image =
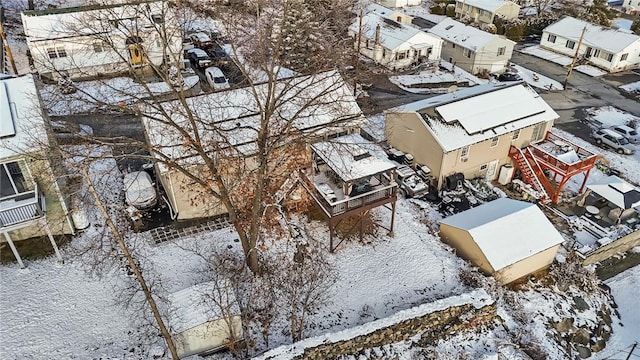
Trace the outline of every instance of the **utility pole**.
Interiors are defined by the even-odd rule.
[[[363,29],[362,25],[363,17],[363,10],[361,7],[359,17],[359,27],[357,39],[356,54],[355,58],[354,71],[354,97],[357,96],[357,89],[359,70],[359,59],[361,46],[361,42]]]
[[[582,30],[581,35],[578,42],[574,56],[570,65],[566,76],[564,82],[564,88],[566,89],[569,79],[576,62],[583,39],[584,35],[586,31],[586,25],[585,25]]]

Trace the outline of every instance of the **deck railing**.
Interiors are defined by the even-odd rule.
[[[7,197],[0,199],[0,228],[11,226],[21,223],[36,219],[44,215],[43,207],[43,198],[39,195],[37,184],[36,184],[33,191],[30,191]]]

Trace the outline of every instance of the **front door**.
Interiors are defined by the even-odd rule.
[[[486,179],[489,180],[493,180],[495,177],[495,175],[498,163],[498,160],[494,160],[489,163],[487,168]]]
[[[143,64],[145,60],[145,56],[142,47],[142,45],[138,44],[131,44],[129,45],[129,49],[130,59],[131,65],[139,65]]]

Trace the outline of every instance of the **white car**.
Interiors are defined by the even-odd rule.
[[[216,67],[209,67],[205,69],[205,76],[207,81],[211,87],[215,90],[221,90],[230,88],[230,84],[229,84],[228,80],[220,68]]]
[[[619,133],[625,137],[630,142],[634,144],[636,144],[640,143],[640,136],[636,130],[628,126],[624,125],[614,125],[616,126],[611,126],[610,129]]]
[[[153,207],[157,204],[157,193],[153,182],[149,174],[144,171],[135,171],[124,174],[124,179],[125,199],[126,203],[140,210],[144,210]]]

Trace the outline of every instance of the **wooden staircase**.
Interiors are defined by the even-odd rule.
[[[530,151],[529,149],[522,150],[511,145],[509,152],[509,157],[513,159],[517,167],[519,168],[523,178],[523,181],[531,185],[542,194],[541,198],[539,199],[540,203],[544,204],[548,203],[555,192],[555,188],[548,179]]]
[[[294,171],[285,181],[283,184],[278,190],[275,195],[276,204],[280,204],[289,193],[294,189],[297,184],[299,180],[299,175],[298,171]]]

